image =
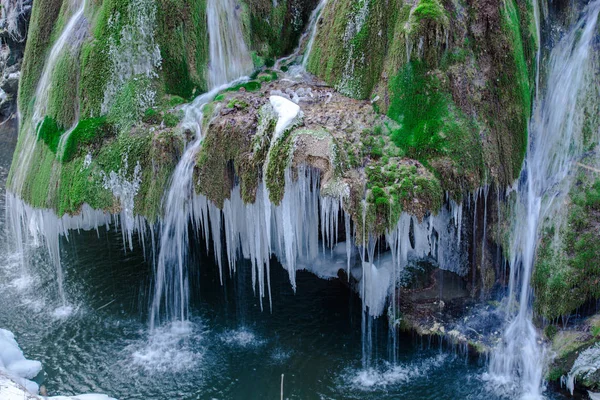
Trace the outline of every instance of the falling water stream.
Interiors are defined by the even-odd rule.
[[[582,128],[583,117],[582,96],[588,87],[586,80],[591,72],[590,56],[600,9],[600,0],[595,0],[586,7],[580,20],[555,46],[550,56],[546,89],[537,100],[530,126],[530,142],[522,177],[519,183],[511,244],[511,270],[506,310],[508,321],[503,340],[493,354],[490,363],[490,377],[511,393],[517,393],[524,398],[541,398],[546,349],[542,346],[533,322],[531,279],[535,258],[539,227],[553,204],[561,204],[565,194],[569,192],[575,162],[579,160],[583,151]],[[518,308],[513,304],[518,301]]]
[[[188,261],[186,257],[189,245],[188,226],[191,221],[193,209],[192,200],[194,196],[193,173],[197,155],[202,145],[203,137],[203,107],[213,99],[218,92],[233,84],[252,69],[252,65],[237,18],[234,0],[209,0],[207,4],[207,15],[209,39],[209,54],[210,64],[209,73],[210,91],[198,97],[186,107],[182,127],[194,133],[194,141],[188,145],[171,178],[171,184],[165,198],[164,215],[161,225],[160,244],[156,271],[154,297],[151,306],[150,325],[153,330],[160,320],[163,300],[167,321],[186,321],[189,294],[187,265]]]
[[[75,10],[65,26],[62,32],[52,47],[45,63],[43,71],[37,86],[33,111],[33,116],[26,129],[26,133],[22,137],[21,152],[13,167],[14,173],[9,191],[11,192],[9,198],[16,198],[13,194],[20,195],[31,164],[34,160],[32,159],[38,142],[37,133],[38,124],[44,119],[47,110],[52,76],[60,57],[68,46],[73,45],[74,37],[84,18],[85,0],[74,0],[72,4]],[[25,249],[23,245],[26,236],[24,232],[32,222],[24,220],[25,216],[18,213],[18,208],[11,207],[6,210],[15,239],[14,243],[22,257],[22,268],[26,265]],[[62,308],[56,310],[60,313],[68,313],[70,308],[67,304],[63,283],[63,274],[60,259],[60,252],[58,248],[58,240],[46,242],[47,248],[56,265],[57,279],[59,295],[62,300]]]

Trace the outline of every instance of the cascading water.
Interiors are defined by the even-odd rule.
[[[188,145],[172,176],[170,188],[165,197],[164,218],[161,223],[160,247],[157,263],[154,294],[150,315],[150,325],[152,329],[158,325],[161,316],[163,301],[167,320],[176,320],[183,321],[187,319],[188,287],[186,260],[188,244],[188,224],[192,221],[193,171],[197,155],[202,145],[203,137],[202,130],[203,108],[220,91],[229,86],[228,82],[241,77],[252,69],[252,65],[235,12],[236,6],[234,0],[209,0],[207,4],[207,17],[208,21],[210,66],[208,79],[212,88],[209,92],[196,98],[193,103],[186,107],[182,127],[191,130],[195,136],[194,141]]]
[[[243,76],[252,70],[253,64],[244,40],[240,24],[236,15],[237,5],[235,0],[208,0],[207,5],[207,18],[209,37],[209,54],[210,52],[209,83],[212,89],[228,83]]]
[[[21,193],[29,168],[34,150],[37,143],[37,127],[39,123],[45,116],[47,110],[52,77],[57,64],[66,47],[72,43],[73,36],[84,19],[85,0],[73,1],[73,6],[77,7],[75,12],[71,17],[65,26],[61,34],[54,44],[44,65],[43,71],[37,86],[34,107],[33,116],[26,127],[28,133],[23,136],[23,143],[21,147],[21,154],[14,169],[14,174],[11,182],[10,191],[18,195]]]
[[[84,19],[85,0],[81,0],[72,3],[76,10],[67,23],[61,34],[53,45],[45,64],[37,87],[32,119],[24,128],[26,132],[22,137],[21,154],[17,160],[11,185],[7,194],[7,219],[17,246],[17,252],[22,256],[22,265],[25,266],[24,241],[27,228],[34,237],[34,241],[37,242],[40,231],[47,229],[51,233],[44,238],[50,255],[57,269],[57,278],[59,294],[64,308],[67,302],[63,286],[63,281],[58,244],[58,232],[61,228],[57,225],[53,226],[47,218],[41,218],[41,210],[39,218],[32,218],[32,214],[24,212],[25,207],[19,204],[17,197],[21,194],[37,144],[37,126],[45,116],[47,111],[52,75],[63,51],[74,42],[73,37],[78,36],[78,30]]]
[[[306,69],[310,55],[318,29],[318,19],[322,11],[327,4],[327,0],[321,0],[315,9],[312,13],[309,22],[309,26],[307,32],[310,32],[309,40],[304,53],[302,64],[303,69]]]
[[[494,351],[489,368],[490,378],[512,393],[518,392],[524,398],[541,398],[545,351],[539,341],[536,329],[532,321],[532,294],[530,283],[535,257],[539,226],[553,204],[560,204],[564,195],[569,190],[573,166],[582,154],[582,107],[577,106],[586,87],[586,79],[591,72],[590,54],[600,9],[600,0],[595,0],[587,6],[580,20],[552,51],[549,62],[546,93],[536,100],[533,118],[530,125],[530,144],[518,192],[516,212],[514,217],[511,250],[512,255],[509,290],[506,306],[508,324],[502,341]],[[513,305],[516,300],[519,304],[518,309]]]

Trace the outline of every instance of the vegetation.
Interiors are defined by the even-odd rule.
[[[38,138],[44,142],[48,147],[52,153],[56,153],[59,145],[61,135],[64,133],[64,129],[58,125],[57,121],[47,115],[38,125],[37,130]]]
[[[538,256],[532,282],[536,292],[535,306],[537,311],[547,319],[552,319],[562,316],[568,316],[579,307],[591,300],[600,298],[600,237],[598,236],[597,225],[600,220],[600,181],[588,184],[581,181],[574,188],[571,194],[571,203],[568,207],[568,219],[566,225],[560,228],[557,240],[554,229],[546,229],[538,252]]]

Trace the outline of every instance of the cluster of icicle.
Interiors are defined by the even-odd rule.
[[[23,268],[27,266],[28,252],[30,248],[45,246],[51,259],[57,270],[57,278],[59,294],[64,306],[67,302],[63,286],[63,276],[60,252],[60,241],[61,235],[68,240],[70,230],[83,231],[95,230],[99,233],[100,228],[113,226],[117,229],[121,228],[123,238],[124,250],[128,247],[132,250],[134,244],[133,233],[137,232],[140,243],[144,244],[147,237],[153,237],[152,233],[148,234],[148,230],[152,231],[152,227],[147,224],[144,218],[139,216],[131,217],[125,209],[121,214],[114,215],[98,210],[94,210],[88,204],[83,205],[79,214],[75,215],[66,214],[61,217],[57,216],[53,210],[36,208],[32,207],[9,191],[6,196],[6,214],[7,228],[17,248],[13,249],[22,257]]]
[[[270,202],[266,184],[259,185],[255,203],[247,204],[242,201],[240,187],[235,187],[221,211],[203,195],[194,195],[192,211],[195,228],[203,232],[208,249],[211,240],[222,280],[225,267],[233,274],[240,259],[249,259],[252,265],[252,278],[255,290],[261,298],[268,297],[271,305],[269,273],[271,256],[275,256],[287,270],[292,287],[296,289],[296,270],[306,269],[323,278],[337,278],[339,270],[345,270],[360,283],[360,292],[365,308],[373,316],[380,316],[385,309],[386,300],[395,289],[401,271],[411,259],[429,258],[443,268],[463,275],[467,272],[458,258],[462,220],[462,205],[451,201],[436,215],[430,215],[421,222],[407,214],[403,214],[398,223],[386,236],[386,244],[392,250],[382,255],[375,255],[375,240],[357,247],[354,242],[349,214],[343,210],[344,198],[320,197],[320,171],[306,166],[299,166],[294,180],[291,169],[286,170],[284,197],[278,206]],[[343,220],[347,240],[338,242],[339,228]]]
[[[561,376],[561,386],[564,385],[570,392],[572,396],[575,388],[575,381],[577,378],[581,379],[585,379],[593,374],[600,369],[600,343],[596,343],[595,345],[585,350],[579,355],[567,376]]]

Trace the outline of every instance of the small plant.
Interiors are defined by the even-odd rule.
[[[556,335],[558,331],[557,327],[555,325],[551,324],[545,328],[545,336],[550,340],[552,340]]]
[[[179,121],[180,121],[180,117],[172,113],[166,113],[163,118],[164,123],[166,127],[172,128],[178,125]]]

